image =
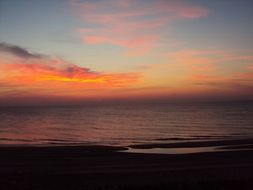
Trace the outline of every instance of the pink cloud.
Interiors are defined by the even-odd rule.
[[[142,55],[148,52],[158,45],[158,43],[161,36],[160,32],[162,28],[174,21],[182,19],[193,19],[206,16],[208,12],[206,8],[196,5],[188,4],[182,1],[175,1],[159,0],[148,2],[144,0],[127,0],[123,1],[113,0],[101,0],[103,1],[86,2],[72,1],[73,5],[75,6],[85,23],[92,24],[92,27],[79,28],[78,31],[82,38],[84,43],[89,44],[110,44],[119,46],[127,49],[127,55]]]
[[[207,9],[204,8],[199,6],[183,6],[181,9],[180,14],[182,17],[189,18],[197,18],[202,17],[207,15],[208,13]]]

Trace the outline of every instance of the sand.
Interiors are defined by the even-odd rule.
[[[253,158],[252,139],[240,140],[182,143],[142,145],[131,146],[134,148],[156,148],[160,147],[173,148],[215,146],[220,145],[224,146],[224,151],[188,154],[145,154],[120,152],[126,148],[122,147],[100,146],[34,146],[5,146],[0,147],[0,189],[23,189],[69,189],[73,190],[78,189],[208,189],[253,189]],[[245,146],[248,149],[238,149]]]

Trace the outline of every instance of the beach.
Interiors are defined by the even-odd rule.
[[[253,139],[231,140],[203,141],[194,142],[141,145],[131,146],[135,148],[149,149],[163,147],[167,149],[173,148],[196,147],[204,147],[221,145],[218,151],[209,152],[187,153],[175,154],[133,153],[127,152],[127,147],[120,147],[93,145],[88,146],[80,145],[58,146],[0,146],[0,189],[88,189],[192,189],[252,189],[253,185],[253,148],[252,150]]]

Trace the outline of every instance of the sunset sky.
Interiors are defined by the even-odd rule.
[[[173,101],[190,100],[248,100],[253,98],[253,0],[247,0],[152,0],[32,0],[0,0],[0,105],[48,103],[80,102],[89,100],[158,99],[164,99]]]

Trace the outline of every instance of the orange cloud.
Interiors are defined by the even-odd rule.
[[[88,44],[111,44],[123,47],[129,49],[126,55],[142,55],[148,52],[156,46],[160,38],[160,30],[169,23],[176,20],[185,19],[193,19],[206,16],[208,12],[207,9],[200,6],[188,4],[182,1],[174,1],[160,0],[147,2],[139,0],[135,1],[131,0],[120,1],[116,0],[105,0],[101,1],[87,2],[72,1],[72,3],[78,10],[85,23],[93,24],[92,26],[78,29],[79,34],[81,35],[84,42]]]
[[[90,69],[78,66],[64,61],[60,59],[24,59],[11,57],[10,60],[4,56],[0,56],[0,75],[1,85],[0,96],[4,96],[22,92],[31,93],[37,93],[50,95],[57,94],[75,96],[86,96],[86,91],[89,91],[92,96],[92,90],[103,90],[107,91],[129,87],[137,83],[140,77],[139,73],[103,73],[91,71]]]

